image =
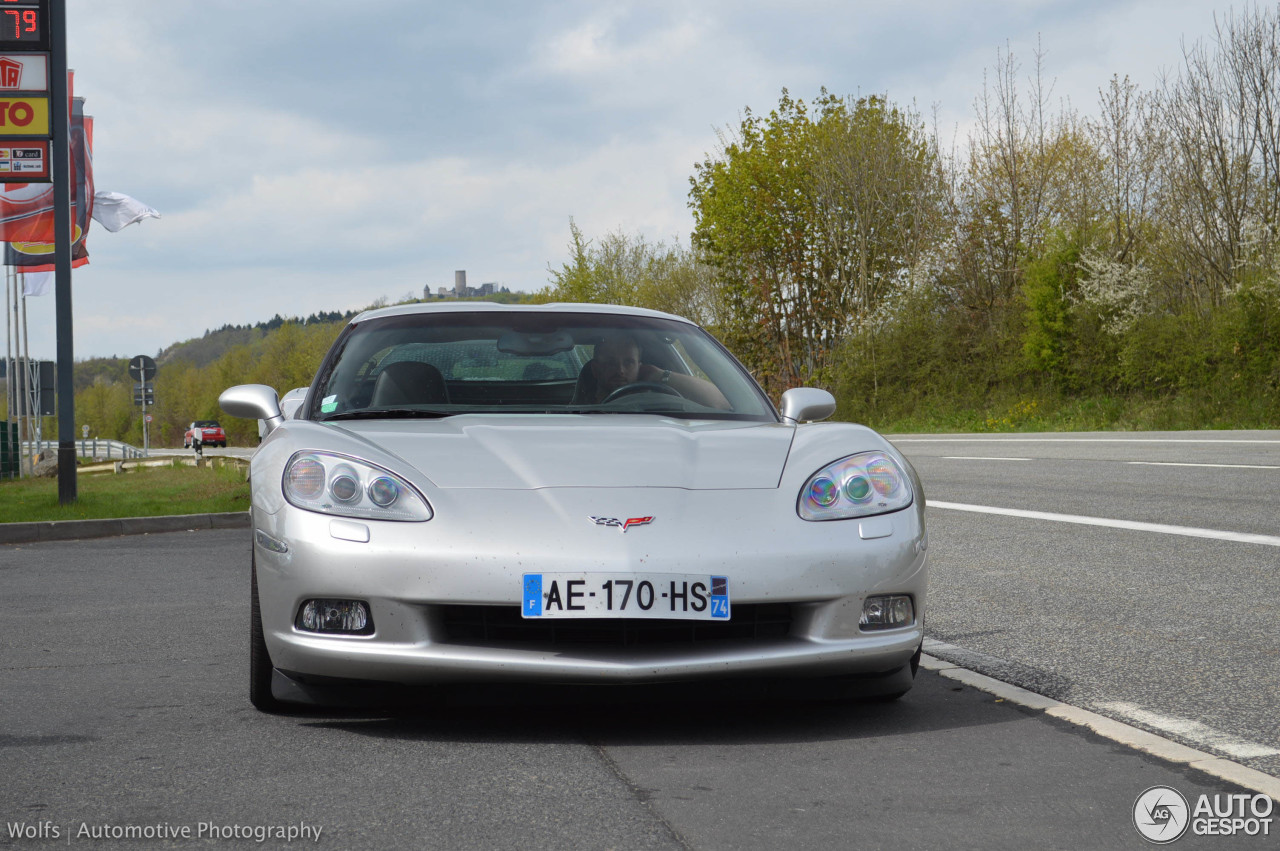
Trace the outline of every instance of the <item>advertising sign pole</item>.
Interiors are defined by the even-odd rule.
[[[40,451],[40,422],[37,416],[35,385],[38,381],[38,376],[32,375],[29,347],[26,295],[23,291],[21,298],[22,310],[23,370],[23,380],[25,392],[23,407],[27,414],[26,432],[37,455]],[[22,277],[15,273],[16,283],[15,291],[22,291]]]
[[[66,0],[49,0],[50,65],[52,136],[51,154],[54,190],[55,242],[56,344],[58,415],[58,491],[60,504],[70,504],[77,500],[73,364],[72,266],[71,187],[69,129],[69,110],[66,44]]]
[[[4,423],[4,439],[8,444],[12,459],[17,459],[17,479],[25,475],[21,461],[22,455],[20,443],[17,438],[17,411],[16,376],[17,362],[13,354],[16,335],[16,300],[12,301],[13,318],[10,317],[11,295],[17,277],[6,265],[5,297],[6,336],[5,370],[6,376],[6,415]]]

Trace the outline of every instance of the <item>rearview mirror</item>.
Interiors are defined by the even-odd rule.
[[[499,337],[496,346],[499,351],[508,354],[524,356],[546,356],[571,350],[576,345],[573,337],[567,332],[562,330],[548,333],[509,331]]]

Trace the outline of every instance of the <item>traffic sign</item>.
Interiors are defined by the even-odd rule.
[[[141,382],[145,382],[153,378],[156,372],[156,363],[151,357],[144,355],[138,355],[131,359],[129,363],[129,374],[136,381]]]

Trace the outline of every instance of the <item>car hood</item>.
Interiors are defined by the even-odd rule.
[[[789,424],[678,420],[646,415],[626,416],[583,415],[562,417],[493,415],[489,416],[457,416],[439,420],[352,421],[325,425],[373,449],[395,455],[440,488],[534,489],[560,487],[651,487],[701,489],[777,488],[795,431]],[[373,461],[378,451],[362,452]]]

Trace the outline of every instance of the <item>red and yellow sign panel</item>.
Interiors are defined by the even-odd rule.
[[[51,132],[48,98],[42,97],[7,97],[0,94],[0,136],[50,136]]]

